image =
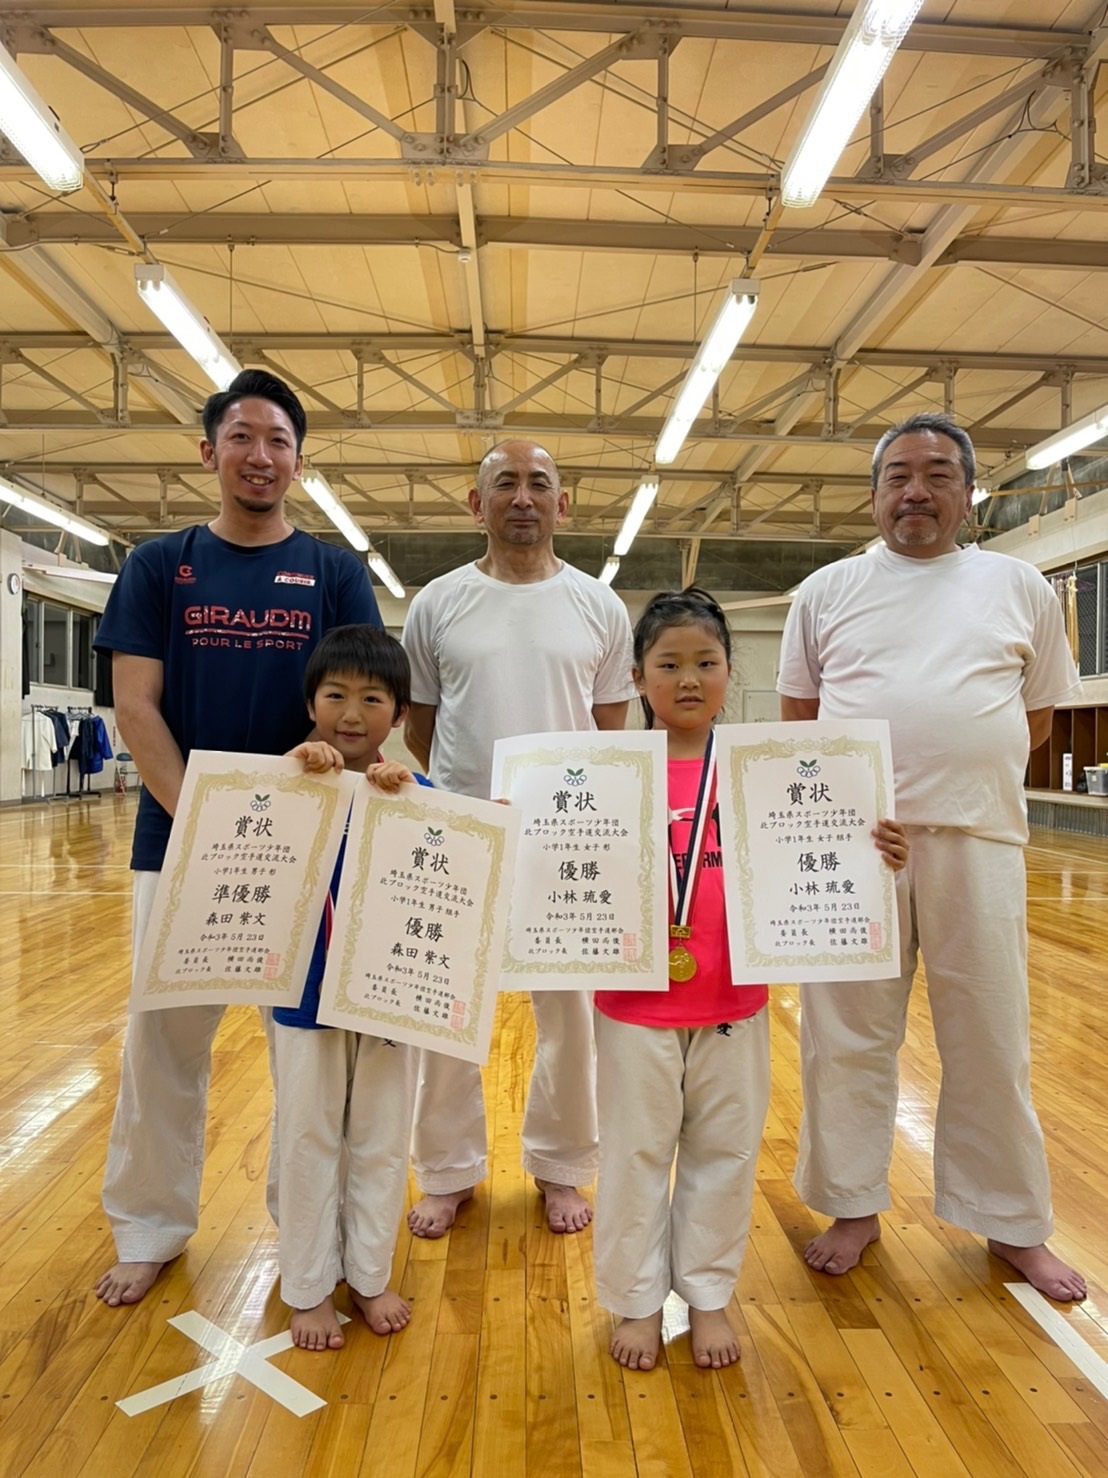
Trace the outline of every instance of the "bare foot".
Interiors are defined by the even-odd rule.
[[[432,1240],[442,1237],[453,1225],[458,1211],[462,1205],[473,1197],[474,1187],[468,1187],[459,1191],[446,1194],[425,1194],[410,1211],[408,1217],[408,1226],[415,1236]]]
[[[100,1277],[94,1288],[95,1295],[110,1307],[117,1307],[122,1304],[129,1305],[138,1303],[150,1289],[165,1263],[159,1262],[124,1262],[120,1261]]]
[[[591,1207],[574,1187],[543,1180],[536,1177],[536,1184],[543,1194],[546,1205],[547,1220],[550,1231],[556,1233],[573,1233],[582,1230],[591,1222],[593,1214]]]
[[[294,1310],[290,1325],[294,1345],[299,1348],[313,1350],[339,1349],[345,1345],[331,1295],[327,1297],[311,1309]]]
[[[721,1368],[738,1362],[740,1358],[739,1342],[729,1321],[725,1309],[711,1310],[698,1310],[689,1306],[690,1332],[695,1362],[701,1368]]]
[[[880,1226],[877,1214],[854,1218],[836,1218],[830,1227],[809,1242],[804,1251],[804,1260],[813,1270],[835,1275],[844,1274],[857,1265],[865,1248],[880,1238]]]
[[[350,1288],[350,1294],[355,1305],[362,1313],[369,1327],[378,1335],[387,1335],[402,1330],[411,1321],[411,1311],[409,1304],[392,1290],[386,1289],[382,1294],[372,1297],[363,1295]]]
[[[1031,1247],[1021,1247],[989,1239],[987,1245],[990,1252],[1020,1272],[1035,1289],[1046,1296],[1064,1302],[1083,1300],[1088,1294],[1084,1277],[1059,1259],[1044,1243]]]
[[[613,1333],[610,1343],[610,1353],[618,1363],[628,1369],[649,1370],[653,1368],[657,1360],[662,1324],[662,1309],[655,1314],[644,1318],[624,1318],[619,1321]]]

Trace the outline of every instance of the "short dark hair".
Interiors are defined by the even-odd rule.
[[[930,432],[947,437],[957,445],[967,488],[974,485],[976,476],[976,463],[973,443],[967,432],[943,412],[920,412],[891,427],[881,436],[874,451],[871,469],[871,487],[876,488],[883,458],[890,444],[900,436],[922,432]]]
[[[283,380],[264,370],[250,369],[241,371],[225,390],[216,392],[208,398],[203,408],[202,417],[206,440],[214,444],[218,429],[231,406],[244,398],[250,397],[264,399],[278,406],[288,417],[294,429],[297,451],[301,451],[307,428],[307,418],[301,401]]]
[[[731,661],[731,637],[726,615],[713,596],[701,588],[691,585],[680,591],[664,591],[653,596],[639,617],[633,632],[633,655],[635,667],[642,673],[646,654],[655,644],[664,630],[675,626],[701,625],[721,642],[729,666]],[[645,695],[639,695],[647,729],[653,728],[654,712]]]
[[[331,628],[311,653],[304,673],[303,690],[306,703],[313,704],[318,689],[328,678],[346,674],[380,682],[394,699],[394,718],[411,703],[411,680],[408,656],[399,641],[382,629],[366,624],[352,624]]]

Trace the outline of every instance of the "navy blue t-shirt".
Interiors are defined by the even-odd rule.
[[[331,937],[334,905],[337,900],[346,842],[344,837],[335,865],[324,910],[324,916],[320,924],[308,969],[304,991],[299,1007],[274,1007],[273,1020],[282,1026],[322,1030],[331,1028],[317,1020],[320,998],[320,991]],[[430,787],[432,782],[416,771],[414,780],[421,785]]]
[[[253,547],[230,544],[200,525],[137,546],[126,559],[97,630],[95,649],[157,659],[165,665],[161,713],[185,760],[193,748],[282,755],[303,740],[311,728],[301,688],[308,656],[328,629],[351,622],[382,626],[367,567],[354,554],[296,530],[280,543]],[[137,870],[161,870],[172,820],[146,787],[141,793],[130,866]]]

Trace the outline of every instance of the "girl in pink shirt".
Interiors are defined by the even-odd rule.
[[[610,1352],[625,1367],[646,1370],[657,1362],[664,1301],[672,1289],[688,1304],[694,1359],[703,1368],[721,1368],[739,1359],[739,1345],[726,1313],[742,1264],[770,1086],[767,988],[732,985],[710,740],[725,699],[730,671],[730,633],[724,613],[709,593],[693,588],[654,596],[634,629],[634,673],[648,728],[667,731],[670,844],[676,866],[679,917],[689,932],[671,941],[670,988],[664,992],[598,991],[595,996],[600,1157],[594,1249],[599,1301],[619,1317]],[[882,821],[874,835],[891,866],[902,866],[906,851],[901,827]]]

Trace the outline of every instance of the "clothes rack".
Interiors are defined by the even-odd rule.
[[[63,800],[100,798],[99,793],[92,788],[91,773],[83,778],[79,773],[77,789],[73,790],[71,766],[74,762],[72,751],[73,736],[72,731],[64,747],[64,758],[61,764],[54,766],[52,771],[53,793],[33,794],[23,799],[32,800]],[[69,705],[32,703],[29,710],[32,716],[39,713],[47,715],[60,714],[65,718],[67,726],[72,719],[94,715],[94,709],[86,705]],[[65,771],[65,790],[60,789],[58,783],[58,770],[64,765]],[[32,771],[32,776],[40,772]]]

